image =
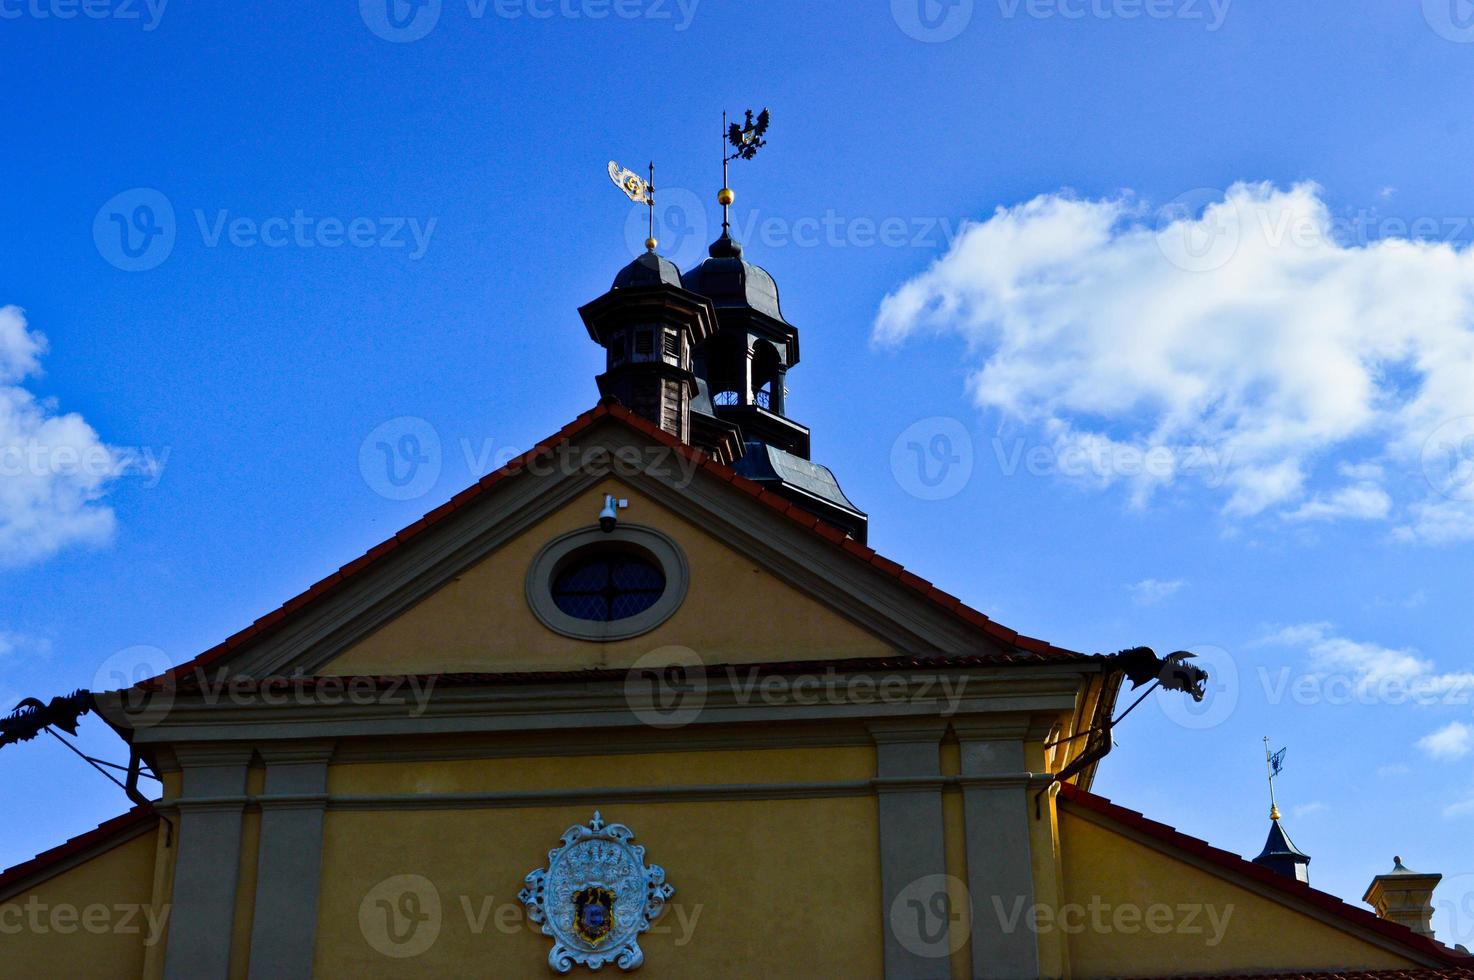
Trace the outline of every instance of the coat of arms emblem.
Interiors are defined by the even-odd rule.
[[[531,921],[555,941],[547,961],[557,973],[567,973],[578,963],[596,971],[611,961],[625,971],[637,969],[645,959],[637,939],[661,913],[674,890],[660,866],[644,864],[645,847],[632,843],[635,834],[623,824],[606,824],[597,811],[587,826],[572,826],[562,836],[560,845],[549,852],[547,867],[530,872],[519,895]]]

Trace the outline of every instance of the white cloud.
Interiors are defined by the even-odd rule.
[[[1195,482],[1222,495],[1223,512],[1241,518],[1272,511],[1296,520],[1392,520],[1402,539],[1439,542],[1474,538],[1474,441],[1446,427],[1474,413],[1474,249],[1383,235],[1357,238],[1337,222],[1316,185],[1238,184],[1210,200],[1201,214],[1170,212],[1152,224],[1132,197],[1093,201],[1047,194],[967,226],[946,255],[884,299],[873,327],[876,342],[894,345],[920,333],[956,334],[966,340],[975,365],[968,385],[976,404],[1009,422],[1038,427],[1060,452],[1084,445],[1142,453],[1159,448],[1175,465],[1115,472],[1102,482],[1123,481],[1140,504],[1165,487]],[[1426,447],[1438,431],[1453,450],[1450,472],[1427,476]],[[1208,450],[1227,462],[1226,474],[1201,460]]]
[[[1465,816],[1474,815],[1474,797],[1458,802],[1446,806],[1442,812],[1445,817],[1453,818]]]
[[[38,399],[21,384],[40,372],[40,360],[47,348],[44,336],[29,329],[21,310],[13,306],[0,307],[0,564],[17,565],[39,560],[73,544],[98,544],[110,539],[116,521],[112,510],[100,501],[109,482],[121,469],[116,453],[100,441],[96,432],[76,413],[59,414],[52,403]]]
[[[1141,605],[1151,605],[1171,596],[1180,590],[1186,584],[1180,580],[1164,581],[1149,578],[1128,586],[1128,590],[1132,593],[1134,600]]]
[[[51,653],[51,640],[44,638],[6,630],[0,630],[0,661],[17,654],[43,658]],[[0,714],[4,711],[3,704],[0,704]]]
[[[1327,495],[1318,495],[1285,515],[1288,519],[1298,521],[1330,521],[1343,519],[1379,520],[1388,517],[1392,507],[1392,499],[1383,488],[1370,484],[1362,484],[1343,488]]]
[[[1327,807],[1325,803],[1317,801],[1313,801],[1305,804],[1297,805],[1292,808],[1292,816],[1298,819],[1306,817],[1319,812],[1325,811]]]
[[[1457,760],[1474,751],[1474,726],[1455,721],[1419,740],[1418,747],[1433,758],[1443,760]]]
[[[1434,663],[1410,648],[1389,648],[1373,642],[1359,641],[1336,635],[1329,623],[1300,624],[1283,628],[1260,642],[1304,649],[1322,681],[1329,675],[1345,678],[1364,700],[1392,703],[1449,704],[1467,705],[1474,694],[1474,672],[1440,672]]]

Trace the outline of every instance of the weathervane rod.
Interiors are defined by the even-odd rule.
[[[729,178],[730,156],[727,151],[729,116],[725,109],[723,113],[722,140],[723,172],[723,192],[721,196],[723,202],[723,229],[724,237],[730,237],[730,205],[728,188],[730,188]]]
[[[647,243],[647,249],[653,253],[655,246],[648,244],[648,242],[655,242],[655,165],[652,159],[649,165],[649,192],[648,196],[649,228]]]
[[[1271,800],[1271,820],[1278,820],[1280,815],[1275,797],[1274,784],[1274,778],[1273,755],[1270,749],[1269,739],[1266,735],[1263,740],[1265,748],[1267,775]]]

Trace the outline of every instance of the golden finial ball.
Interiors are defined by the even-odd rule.
[[[725,207],[733,204],[735,200],[735,194],[733,190],[729,188],[724,188],[719,191],[718,198],[719,204]]]
[[[648,251],[653,252],[655,251],[658,245],[658,240],[652,237],[646,240],[645,245]]]

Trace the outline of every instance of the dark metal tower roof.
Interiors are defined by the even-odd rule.
[[[846,496],[829,468],[759,441],[747,441],[745,454],[732,465],[736,472],[798,502],[800,506],[848,532],[858,540],[865,541],[869,519]]]
[[[681,275],[676,265],[667,259],[652,252],[645,252],[618,273],[613,283],[612,289],[634,288],[661,285],[668,285],[684,288]]]
[[[743,259],[743,245],[724,234],[709,247],[709,258],[684,274],[685,288],[708,297],[716,308],[746,307],[782,321],[778,289],[772,276],[764,269]]]
[[[1311,858],[1296,847],[1281,826],[1278,819],[1272,819],[1271,827],[1263,850],[1253,862],[1285,876],[1308,883],[1308,865]]]

